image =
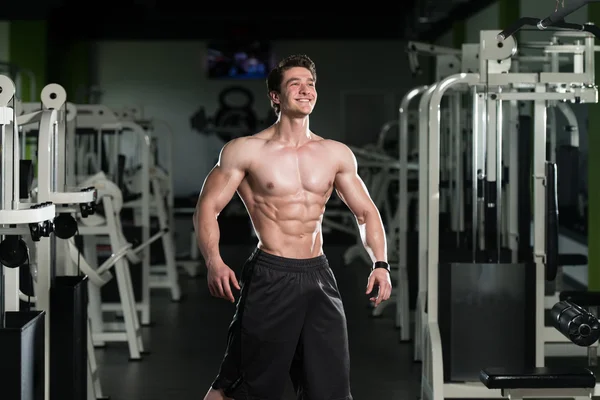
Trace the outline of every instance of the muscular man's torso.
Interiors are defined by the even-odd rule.
[[[326,203],[332,194],[338,163],[333,153],[334,142],[314,136],[312,140],[298,147],[271,140],[272,132],[265,131],[246,139],[246,147],[251,153],[251,162],[244,179],[238,188],[238,193],[247,209],[257,234],[260,248],[270,253],[284,257],[297,258],[310,258],[322,254],[322,236],[321,225]]]

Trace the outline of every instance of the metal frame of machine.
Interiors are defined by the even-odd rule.
[[[546,229],[545,216],[546,212],[545,193],[546,165],[546,114],[549,100],[597,103],[597,92],[593,76],[594,39],[590,34],[582,32],[566,32],[559,35],[582,38],[585,42],[585,50],[583,55],[576,54],[575,70],[571,72],[510,73],[511,58],[516,52],[516,42],[511,38],[506,39],[502,46],[496,46],[498,31],[481,31],[478,73],[462,73],[448,77],[431,86],[421,99],[421,106],[428,108],[428,126],[424,128],[429,137],[427,145],[427,164],[429,168],[426,176],[427,192],[426,214],[428,214],[425,251],[420,257],[426,257],[427,307],[422,335],[423,369],[422,396],[437,399],[463,397],[477,397],[481,398],[502,397],[500,391],[489,390],[478,382],[458,383],[445,383],[442,372],[443,354],[442,343],[438,325],[438,284],[440,187],[440,106],[443,95],[449,90],[457,86],[468,86],[472,91],[474,98],[473,121],[474,141],[473,148],[474,174],[480,169],[486,171],[486,178],[491,182],[501,182],[502,131],[501,104],[506,101],[532,101],[534,105],[534,129],[533,200],[535,205],[533,213],[534,222],[533,253],[536,269],[536,338],[535,358],[537,367],[544,367],[544,346],[548,328],[544,327],[546,250],[545,235]],[[572,53],[581,49],[562,45],[559,50]],[[514,187],[510,188],[509,197],[519,196]],[[514,249],[510,240],[508,244],[509,248]],[[517,91],[524,88],[534,91]],[[560,89],[564,83],[568,88]],[[496,203],[501,208],[501,200]],[[509,228],[511,237],[514,232]]]

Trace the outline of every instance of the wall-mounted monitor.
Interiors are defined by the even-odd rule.
[[[208,75],[209,79],[235,79],[239,80],[250,79],[265,79],[270,71],[274,66],[275,61],[271,48],[271,42],[264,40],[239,40],[231,39],[229,40],[215,40],[208,43],[207,65]]]

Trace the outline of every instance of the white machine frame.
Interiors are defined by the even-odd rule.
[[[445,92],[456,85],[469,85],[477,95],[477,87],[493,88],[498,87],[513,88],[527,86],[535,92],[525,92],[492,90],[488,99],[476,95],[475,105],[484,101],[489,102],[487,109],[490,122],[486,124],[487,129],[497,129],[496,102],[516,100],[521,101],[533,101],[535,121],[533,174],[535,179],[533,191],[534,211],[534,257],[536,268],[536,337],[535,360],[536,367],[544,367],[544,346],[548,328],[544,326],[545,274],[545,222],[546,132],[546,110],[548,100],[577,101],[591,103],[599,101],[593,73],[594,38],[585,32],[564,32],[563,36],[578,36],[585,40],[586,51],[581,63],[576,63],[576,70],[572,72],[509,73],[511,57],[516,53],[516,42],[511,38],[506,39],[502,47],[495,45],[498,31],[481,31],[480,37],[479,73],[463,73],[448,77],[436,84],[428,104],[429,112],[428,175],[428,202],[426,211],[428,216],[427,249],[427,309],[425,329],[423,333],[423,365],[422,396],[438,400],[446,398],[494,398],[503,397],[499,390],[488,390],[480,382],[446,383],[443,377],[443,352],[438,323],[438,285],[439,237],[438,226],[439,222],[440,120],[440,103]],[[474,108],[473,128],[475,132],[479,132],[483,114]],[[487,165],[494,164],[498,160],[487,160]],[[566,83],[567,89],[561,90],[559,86]]]
[[[12,140],[3,140],[3,163],[2,169],[3,189],[3,206],[19,208],[19,187],[12,182],[19,182],[20,171],[18,166],[20,158],[19,141],[19,130],[23,127],[32,124],[39,127],[38,164],[38,186],[35,197],[36,202],[48,205],[33,211],[37,213],[43,212],[46,221],[52,221],[58,212],[77,212],[69,206],[95,202],[95,190],[88,190],[65,193],[64,168],[58,168],[60,149],[64,149],[64,130],[59,128],[59,120],[65,116],[58,114],[65,111],[62,107],[66,100],[66,94],[59,85],[48,85],[42,91],[42,108],[22,115],[10,121],[13,131],[13,135],[2,135],[4,139],[8,136]],[[35,309],[44,312],[45,324],[44,338],[45,346],[44,362],[45,366],[44,386],[44,397],[49,400],[50,354],[50,301],[49,296],[51,282],[56,273],[56,259],[53,255],[56,248],[56,240],[51,236],[48,240],[40,240],[35,243],[35,257],[33,261],[37,267],[34,288],[35,297],[31,299],[35,304]],[[18,270],[14,270],[9,273],[9,278],[4,284],[7,300],[7,310],[18,311],[22,297],[20,292]],[[3,88],[2,101],[5,115],[17,115],[16,109],[22,106],[15,97],[14,85],[8,77],[0,76],[0,84]],[[98,386],[99,382],[94,380],[95,370],[95,358],[88,358],[88,382],[92,384],[91,390]],[[96,398],[96,391],[88,390],[88,399]],[[65,268],[68,274],[78,274],[71,268]],[[8,107],[9,100],[14,100],[14,108]],[[8,121],[3,121],[2,130],[4,131]],[[64,205],[59,210],[55,204]],[[26,222],[26,218],[22,218],[21,223]],[[1,233],[7,233],[5,227]],[[88,337],[88,352],[90,342]]]
[[[123,121],[128,121],[142,127],[148,139],[148,155],[149,159],[148,172],[151,190],[148,194],[150,198],[150,215],[158,217],[159,229],[162,233],[160,237],[165,258],[165,265],[150,265],[149,289],[157,289],[162,288],[170,290],[172,301],[179,301],[181,297],[181,291],[178,279],[174,232],[174,217],[173,213],[174,203],[174,196],[173,181],[170,174],[173,168],[172,159],[171,132],[168,124],[161,120],[144,118],[138,108],[128,108],[115,113]],[[155,124],[162,124],[168,129],[165,152],[169,174],[166,178],[162,177],[154,151],[157,145],[158,139],[155,134]],[[136,208],[140,201],[124,203],[124,207]],[[192,269],[198,264],[188,263],[188,272],[193,275],[197,272]],[[138,182],[144,178],[138,179],[138,173],[130,179]],[[142,188],[142,197],[146,195]],[[166,180],[166,185],[160,182]]]

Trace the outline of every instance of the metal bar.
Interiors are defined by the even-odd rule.
[[[438,303],[437,299],[438,291],[439,236],[439,192],[440,152],[440,106],[443,95],[452,86],[464,83],[473,85],[479,82],[479,74],[458,74],[449,77],[443,80],[437,85],[431,97],[429,104],[429,142],[428,151],[429,157],[428,184],[429,188],[428,201],[428,208],[427,212],[429,217],[428,244],[428,259],[427,272],[428,278],[427,293],[428,299],[427,304],[428,310],[427,315],[429,323],[437,323],[438,317]]]
[[[533,188],[533,211],[534,241],[533,246],[536,269],[536,310],[544,310],[545,288],[545,238],[546,226],[545,222],[546,210],[545,182],[546,172],[546,131],[547,127],[546,100],[539,99],[534,102],[534,144],[533,173],[534,177]],[[544,367],[544,340],[536,340],[536,347],[535,351],[536,367]],[[536,337],[543,337],[545,325],[544,316],[544,312],[536,312]],[[536,93],[545,94],[545,85],[541,84],[536,87]]]

